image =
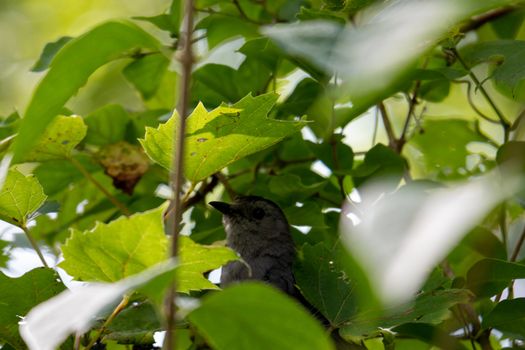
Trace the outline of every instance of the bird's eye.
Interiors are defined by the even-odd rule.
[[[263,209],[259,208],[255,208],[252,213],[253,217],[256,219],[262,219],[265,215],[265,213]]]

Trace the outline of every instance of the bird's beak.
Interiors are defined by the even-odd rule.
[[[225,215],[228,215],[232,213],[232,207],[230,204],[223,202],[216,201],[209,202],[209,204],[217,210]]]

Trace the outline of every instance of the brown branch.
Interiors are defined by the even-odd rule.
[[[386,131],[389,142],[389,147],[396,151],[397,152],[399,151],[397,145],[398,143],[394,133],[392,125],[388,117],[388,112],[387,114],[386,108],[383,102],[384,101],[380,101],[377,106],[380,112],[381,117]]]
[[[176,258],[178,254],[178,239],[180,231],[180,224],[182,217],[182,203],[180,195],[183,179],[183,167],[187,110],[188,110],[190,90],[191,74],[193,62],[193,58],[191,38],[193,27],[193,0],[184,1],[185,27],[181,35],[179,46],[181,53],[178,58],[182,66],[179,91],[180,93],[177,108],[179,116],[178,120],[179,124],[175,131],[173,148],[175,152],[170,173],[170,183],[174,197],[169,206],[173,208],[173,214],[168,217],[167,227],[168,233],[171,233],[171,257]],[[163,350],[171,350],[175,347],[176,341],[175,325],[176,307],[175,299],[176,297],[176,280],[174,280],[167,293],[166,302],[166,333],[163,345]]]
[[[467,70],[470,77],[474,82],[481,93],[492,108],[496,114],[503,128],[504,134],[504,138],[505,142],[508,141],[510,129],[510,125],[505,118],[500,110],[490,96],[480,81],[460,55],[456,48],[451,48],[450,50],[458,60],[463,67],[463,68]]]
[[[189,198],[185,201],[184,201],[182,206],[184,211],[188,208],[195,205],[196,204],[204,199],[207,194],[211,192],[215,188],[219,181],[218,180],[218,176],[214,175],[211,178],[210,182],[204,185],[204,182],[203,184],[199,190],[195,194],[195,195]]]
[[[237,194],[231,186],[228,181],[228,179],[221,173],[219,172],[215,174],[220,182],[224,187],[228,194],[231,199],[233,199],[238,196],[237,195]]]
[[[525,225],[517,243],[511,256],[510,261],[512,262],[516,261],[517,258],[519,254],[525,240]]]
[[[492,21],[504,16],[520,8],[516,6],[507,6],[503,7],[489,11],[480,15],[472,17],[468,22],[463,25],[460,29],[461,32],[466,32],[478,29],[485,24]]]
[[[82,165],[82,164],[72,157],[67,158],[82,174],[88,180],[108,198],[110,202],[118,208],[124,215],[129,216],[132,214],[127,207],[122,203],[97,181]]]

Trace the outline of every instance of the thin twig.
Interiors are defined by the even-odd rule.
[[[179,58],[182,66],[182,71],[179,90],[180,93],[177,108],[179,116],[179,123],[178,127],[175,131],[173,148],[175,152],[170,173],[170,183],[174,197],[169,205],[173,208],[173,215],[168,216],[167,228],[169,233],[171,233],[171,257],[175,259],[178,255],[178,238],[180,231],[180,224],[182,216],[182,203],[180,195],[183,179],[183,168],[186,122],[187,113],[189,102],[191,75],[193,60],[191,37],[193,29],[193,0],[184,0],[185,27],[181,34],[181,41],[179,42],[181,51]],[[176,309],[175,299],[176,297],[176,281],[174,280],[167,293],[166,302],[166,332],[163,347],[164,350],[172,350],[176,343],[175,323]]]
[[[230,198],[233,199],[237,196],[237,194],[234,189],[233,189],[229,183],[227,178],[221,173],[219,172],[215,174],[217,177],[219,181],[224,187]]]
[[[486,90],[483,85],[467,64],[462,58],[456,48],[452,48],[451,51],[455,56],[463,67],[463,68],[467,70],[470,77],[474,82],[486,100],[492,108],[496,114],[503,128],[504,132],[504,142],[508,141],[510,128],[510,124],[507,121]]]
[[[471,92],[472,86],[471,82],[466,80],[456,80],[452,81],[461,84],[466,84],[467,86],[467,99],[472,109],[483,119],[491,123],[495,124],[499,124],[501,123],[497,120],[492,119],[483,113],[481,111],[475,104],[472,98]]]
[[[81,163],[77,161],[74,157],[69,157],[68,160],[82,173],[85,178],[89,181],[107,197],[110,201],[114,205],[126,216],[132,215],[128,208],[115,197],[103,186],[83,167]]]
[[[512,262],[516,261],[517,258],[521,250],[521,248],[525,240],[525,225],[517,243],[511,256],[510,261]]]
[[[41,250],[40,249],[37,243],[32,236],[28,228],[24,225],[20,226],[20,227],[23,231],[28,239],[31,245],[36,252],[45,268],[49,268],[49,266],[46,261]]]
[[[88,350],[92,348],[95,344],[101,337],[103,333],[104,333],[108,326],[121,311],[128,305],[130,298],[128,294],[124,295],[121,301],[115,308],[111,314],[106,320],[99,330],[98,331],[96,337],[93,337],[89,343],[85,348],[84,350]]]

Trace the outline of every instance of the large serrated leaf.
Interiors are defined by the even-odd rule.
[[[70,275],[77,279],[87,281],[95,281],[114,282],[137,273],[166,259],[167,255],[167,238],[164,232],[162,214],[165,207],[161,207],[142,213],[135,214],[129,217],[122,217],[108,224],[98,223],[92,230],[84,232],[73,230],[72,234],[62,247],[64,261],[59,265]]]
[[[243,283],[224,290],[205,299],[200,307],[189,314],[188,319],[205,337],[212,348],[220,350],[225,349],[231,350],[250,349],[254,350],[265,349],[314,349],[318,350],[327,349],[333,349],[325,331],[300,305],[269,286],[258,283]]]
[[[267,115],[275,103],[277,98],[276,94],[266,94],[255,97],[249,95],[230,107],[220,106],[209,113],[202,104],[198,105],[187,120],[185,167],[185,176],[192,181],[199,181],[218,171],[231,163],[248,155],[266,148],[278,142],[285,137],[295,132],[304,125],[303,121],[292,122],[269,119]],[[171,165],[174,129],[177,123],[178,115],[176,111],[169,121],[159,126],[157,129],[147,128],[145,138],[140,140],[148,155],[155,161],[169,170]]]
[[[24,161],[30,162],[35,161],[39,162],[67,158],[71,155],[71,151],[80,143],[85,136],[87,131],[87,127],[84,123],[83,118],[79,116],[58,116],[45,130],[33,147],[27,156],[23,157]]]
[[[25,225],[28,216],[40,207],[45,200],[46,196],[43,191],[42,187],[34,176],[25,176],[17,170],[9,170],[4,184],[0,190],[0,219],[15,225],[20,226]]]
[[[74,95],[80,87],[84,85],[91,74],[97,69],[110,61],[124,57],[128,54],[141,49],[156,50],[160,49],[160,43],[153,37],[137,26],[129,22],[122,22],[111,21],[98,26],[81,36],[71,40],[61,49],[51,62],[49,71],[37,87],[27,109],[19,129],[19,133],[13,147],[14,161],[18,161],[34,144],[46,127],[59,112],[68,99]]]
[[[16,349],[24,349],[25,345],[20,336],[18,330],[19,323],[22,317],[26,315],[32,307],[52,297],[65,289],[64,285],[59,281],[57,273],[51,269],[47,268],[37,268],[30,271],[18,278],[11,278],[6,276],[0,271],[0,343],[6,342]]]

